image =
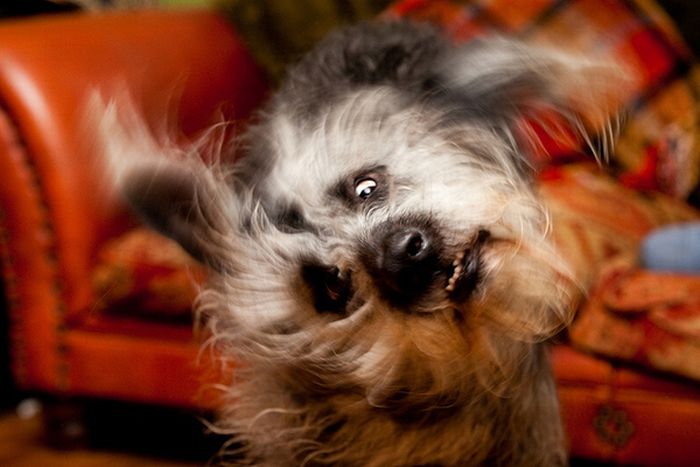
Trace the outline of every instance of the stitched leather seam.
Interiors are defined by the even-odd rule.
[[[30,176],[28,188],[32,190],[40,210],[42,222],[41,227],[47,238],[47,257],[52,273],[52,295],[57,321],[55,332],[56,338],[56,352],[58,356],[55,383],[59,391],[66,391],[69,387],[65,323],[66,307],[63,297],[64,293],[58,270],[58,251],[55,231],[51,218],[45,190],[41,183],[39,172],[32,159],[26,143],[22,136],[19,125],[4,103],[0,103],[0,118],[6,119],[9,139],[22,154],[22,161]],[[26,370],[27,356],[21,344],[22,336],[30,336],[30,330],[20,328],[27,322],[21,315],[22,307],[18,284],[19,278],[13,263],[10,234],[5,213],[0,211],[0,258],[5,283],[8,311],[10,315],[10,331],[13,357],[13,371],[20,384],[27,381]]]

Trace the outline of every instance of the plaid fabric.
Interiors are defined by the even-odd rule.
[[[642,240],[650,232],[664,225],[685,222],[697,222],[700,217],[698,212],[683,202],[658,192],[641,193],[623,186],[613,177],[598,169],[597,165],[589,162],[563,164],[550,167],[539,174],[539,185],[540,193],[546,201],[554,226],[553,239],[575,273],[580,289],[572,292],[572,297],[588,291],[598,278],[601,270],[608,262],[618,257],[636,257]]]
[[[658,190],[683,199],[698,185],[700,166],[700,118],[697,111],[700,94],[700,69],[668,16],[650,0],[478,0],[461,2],[441,0],[403,0],[393,5],[385,14],[389,17],[408,17],[437,24],[458,42],[486,34],[511,34],[526,41],[553,45],[614,61],[632,71],[634,82],[624,100],[629,110],[629,119],[613,156],[611,167],[628,187],[646,190]],[[581,154],[576,149],[559,147],[552,150],[554,160],[568,160]]]

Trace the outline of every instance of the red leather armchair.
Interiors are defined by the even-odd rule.
[[[227,118],[244,119],[265,95],[265,84],[261,73],[229,25],[213,14],[201,12],[174,13],[144,12],[103,16],[73,15],[0,24],[0,256],[11,321],[11,348],[15,380],[21,389],[70,396],[86,396],[184,407],[210,408],[212,401],[201,395],[200,388],[211,376],[196,364],[198,347],[190,326],[104,315],[93,312],[96,298],[90,279],[102,243],[134,225],[123,206],[99,196],[101,179],[93,171],[92,154],[80,129],[81,105],[89,88],[96,86],[106,90],[125,85],[136,94],[146,113],[162,110],[177,100],[180,128],[190,134],[206,126],[222,103]],[[552,354],[573,455],[604,461],[658,465],[693,465],[700,456],[700,392],[695,386],[644,375],[574,351],[561,345]]]

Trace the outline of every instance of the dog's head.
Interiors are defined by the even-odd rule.
[[[176,240],[212,270],[212,280],[200,303],[222,352],[244,359],[254,368],[268,368],[295,390],[359,393],[374,406],[395,408],[441,398],[446,405],[477,384],[494,389],[522,364],[522,348],[550,336],[568,322],[572,278],[548,240],[548,219],[531,183],[528,148],[533,141],[523,137],[522,120],[553,111],[578,132],[601,125],[607,114],[593,97],[609,89],[599,67],[585,60],[500,39],[453,48],[429,28],[398,23],[360,26],[334,35],[292,70],[286,83],[260,114],[260,121],[244,136],[244,157],[236,164],[203,165],[198,157],[141,158],[119,170],[119,181],[129,201],[150,223]],[[105,126],[111,134],[136,135],[113,115]],[[164,152],[150,144],[128,152]]]

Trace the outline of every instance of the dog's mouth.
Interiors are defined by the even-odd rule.
[[[321,313],[328,313],[342,316],[347,314],[349,309],[354,308],[353,303],[358,301],[353,286],[352,275],[350,271],[343,271],[335,266],[331,266],[312,261],[304,261],[301,270],[302,276],[311,293],[311,298],[317,311]],[[479,230],[472,240],[456,254],[452,262],[443,269],[433,269],[431,282],[440,277],[448,277],[444,288],[451,302],[458,304],[465,302],[474,292],[482,279],[482,264],[483,248],[490,237],[490,233],[486,230]],[[412,292],[407,289],[406,294]]]
[[[464,250],[460,250],[456,255],[452,263],[447,272],[448,279],[445,288],[450,299],[454,302],[461,303],[467,300],[475,290],[480,282],[482,265],[482,248],[490,236],[489,231],[481,229]]]
[[[325,313],[341,314],[345,312],[349,301],[352,295],[352,284],[350,271],[344,272],[334,266],[329,266],[308,262],[302,266],[302,275],[311,290],[312,295],[315,308],[318,312]]]

